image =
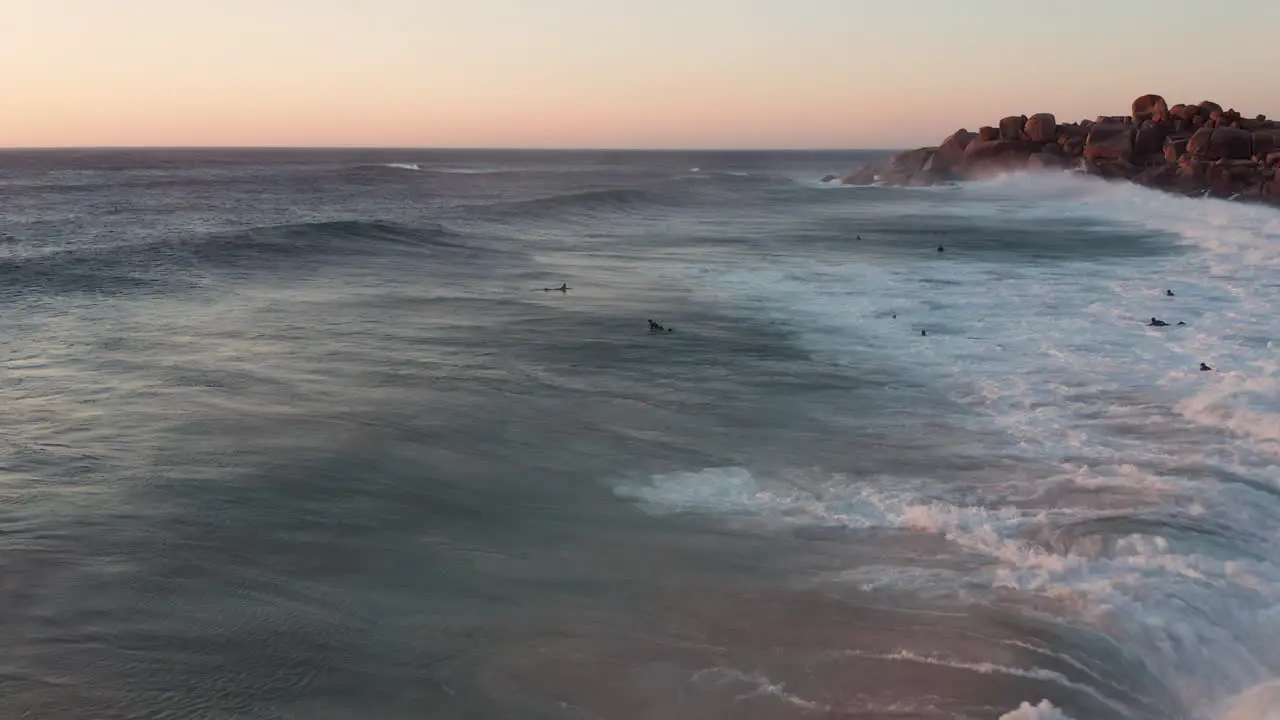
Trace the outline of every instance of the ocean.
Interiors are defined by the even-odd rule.
[[[834,718],[1260,720],[1280,714],[1280,523],[1280,210],[1173,196],[1072,174],[1021,175],[937,188],[846,187],[820,181],[885,155],[865,152],[667,152],[94,150],[0,152],[0,275],[4,462],[0,479],[0,716],[8,718],[507,718],[660,720]]]

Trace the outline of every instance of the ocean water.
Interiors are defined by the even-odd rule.
[[[1072,175],[1013,175],[982,183],[924,189],[824,186],[818,179],[873,159],[868,153],[431,152],[407,151],[112,151],[0,153],[0,397],[4,410],[0,482],[0,716],[44,718],[525,718],[686,720],[709,718],[894,718],[1258,720],[1280,717],[1280,319],[1280,210],[1178,197]],[[1146,327],[1151,316],[1186,326]],[[674,332],[649,332],[650,317]]]

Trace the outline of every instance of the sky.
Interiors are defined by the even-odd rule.
[[[1074,0],[1067,4],[1019,0],[19,0],[0,0],[0,147],[133,146],[241,146],[739,148],[897,148],[936,143],[959,127],[974,129],[1006,115],[1052,111],[1063,121],[1128,112],[1133,97],[1155,91],[1174,103],[1210,99],[1246,113],[1280,117],[1280,0],[1236,0],[1220,7],[1188,0]]]

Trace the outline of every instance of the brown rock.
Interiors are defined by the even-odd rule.
[[[1272,166],[1280,166],[1280,152],[1274,152],[1266,155],[1266,164]]]
[[[866,166],[841,178],[842,184],[849,185],[869,185],[875,182],[877,176],[876,169],[871,166]]]
[[[1220,114],[1223,109],[1219,104],[1211,101],[1202,101],[1198,104],[1201,116],[1208,117],[1212,116],[1215,112]]]
[[[924,176],[930,174],[926,167],[931,161],[939,148],[935,147],[926,147],[907,151],[894,155],[879,172],[886,184],[897,185],[918,184],[924,180]]]
[[[965,151],[969,144],[979,137],[978,135],[962,127],[944,140],[924,168],[928,172],[944,176],[953,174],[965,161]]]
[[[1194,184],[1203,184],[1205,180],[1205,176],[1208,163],[1200,160],[1188,154],[1179,158],[1178,169],[1178,176]]]
[[[1169,115],[1169,109],[1165,100],[1160,95],[1148,94],[1135,99],[1131,106],[1131,115],[1135,124],[1140,124],[1148,120],[1153,120],[1158,123],[1162,123],[1166,121]]]
[[[1187,151],[1188,139],[1182,138],[1168,137],[1165,141],[1163,152],[1165,162],[1169,164],[1176,164],[1179,158]]]
[[[1020,140],[1028,117],[1024,116],[1009,116],[1001,119],[999,123],[999,136],[1001,140]]]
[[[1028,142],[1020,140],[1006,140],[986,141],[979,139],[970,143],[966,149],[966,157],[970,162],[979,161],[988,161],[996,159],[1007,160],[1014,160],[1025,159],[1034,151],[1035,146]]]
[[[1113,123],[1101,123],[1094,126],[1088,137],[1084,147],[1084,157],[1091,161],[1106,161],[1129,162],[1133,155],[1133,142],[1134,132],[1132,127]]]
[[[1049,143],[1054,141],[1057,134],[1057,124],[1055,116],[1049,113],[1037,113],[1028,118],[1025,123],[1024,131],[1030,141],[1038,143]]]
[[[1260,166],[1248,160],[1226,160],[1210,164],[1206,170],[1206,180],[1211,194],[1220,197],[1227,197],[1238,194],[1243,194],[1251,187],[1256,187],[1262,184],[1263,180]]]
[[[1209,147],[1213,132],[1213,128],[1202,128],[1194,132],[1190,138],[1187,147],[1186,152],[1191,155],[1197,157],[1207,157]]]
[[[1039,152],[1047,155],[1059,157],[1064,157],[1065,153],[1062,147],[1056,143],[1046,143],[1041,148]]]
[[[1178,166],[1171,164],[1163,164],[1146,168],[1132,178],[1133,182],[1147,186],[1167,189],[1171,189],[1179,185]]]
[[[1062,146],[1065,155],[1074,158],[1078,158],[1082,156],[1087,141],[1085,136],[1074,136],[1068,138]]]
[[[986,141],[994,141],[1000,139],[1000,131],[996,128],[989,126],[984,126],[979,128],[979,139]]]
[[[1162,125],[1153,120],[1146,120],[1137,130],[1134,137],[1134,145],[1133,154],[1135,158],[1143,159],[1161,155],[1163,151],[1165,140],[1167,136],[1166,128]]]
[[[1272,152],[1280,148],[1280,132],[1270,131],[1252,132],[1252,154],[1266,156]]]
[[[1198,106],[1192,105],[1177,104],[1169,108],[1169,114],[1171,118],[1184,120],[1189,122],[1191,118],[1198,114],[1199,109]]]
[[[1205,157],[1209,159],[1248,160],[1252,155],[1252,134],[1243,130],[1227,127],[1218,127],[1213,130]]]

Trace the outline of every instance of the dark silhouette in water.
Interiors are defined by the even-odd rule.
[[[561,287],[551,288],[543,288],[544,292],[554,291],[567,292],[568,288],[566,283],[562,283]]]
[[[1165,294],[1167,295],[1165,296],[1172,297],[1176,295],[1174,293],[1171,289],[1167,289]]]
[[[1213,369],[1205,363],[1201,362],[1199,367],[1200,371],[1210,371]]]
[[[944,248],[943,245],[940,244],[937,249],[937,253],[938,251],[939,253],[944,252]]]
[[[1168,326],[1167,322],[1159,320],[1153,316],[1148,325],[1152,327],[1159,327]]]
[[[1180,321],[1176,324],[1179,326],[1184,326],[1187,324],[1183,321]]]
[[[925,330],[921,330],[921,336],[927,336],[927,331]]]
[[[897,318],[897,316],[895,312],[893,315],[892,313],[892,318],[895,319]]]
[[[674,328],[667,328],[650,318],[648,321],[650,331],[657,331],[661,332],[663,331],[670,333],[674,332]]]
[[[860,233],[859,235],[856,235],[856,240],[862,240]]]

